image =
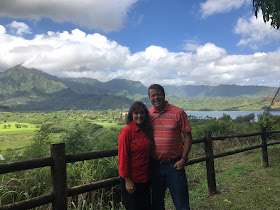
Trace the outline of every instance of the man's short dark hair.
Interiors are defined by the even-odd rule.
[[[161,92],[165,98],[165,93],[164,89],[161,85],[157,84],[152,84],[148,89],[148,97],[149,95],[149,91],[150,89],[154,89]]]

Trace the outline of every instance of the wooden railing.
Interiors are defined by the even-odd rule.
[[[50,147],[51,153],[51,157],[0,164],[0,174],[24,170],[51,166],[51,181],[52,191],[51,193],[26,200],[3,206],[0,206],[0,210],[5,209],[28,209],[47,204],[52,202],[52,209],[60,210],[67,209],[67,197],[69,197],[83,193],[88,192],[107,187],[110,187],[119,184],[119,177],[110,178],[105,180],[98,181],[90,184],[83,185],[67,188],[66,171],[66,164],[81,161],[116,156],[118,152],[117,150],[112,150],[92,152],[73,155],[66,155],[65,150],[65,144],[52,144]],[[261,148],[262,150],[263,167],[269,167],[267,147],[273,145],[280,144],[280,141],[267,143],[267,138],[268,134],[280,133],[280,130],[276,131],[267,131],[264,127],[261,132],[245,134],[240,134],[224,136],[211,136],[211,131],[204,131],[204,138],[193,139],[192,144],[204,143],[205,156],[188,160],[186,165],[190,165],[205,161],[206,165],[208,189],[210,195],[216,194],[216,183],[214,163],[214,159],[254,149]],[[214,154],[213,149],[213,141],[220,140],[225,140],[231,138],[251,137],[254,136],[261,136],[261,144],[252,146],[226,152]]]

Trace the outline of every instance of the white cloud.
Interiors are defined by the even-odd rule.
[[[280,32],[270,26],[270,22],[264,23],[263,19],[261,14],[259,14],[257,19],[254,15],[249,18],[239,18],[235,27],[234,30],[235,33],[241,36],[240,40],[237,44],[237,46],[248,46],[256,50],[260,47],[272,42],[275,40],[280,40]]]
[[[4,26],[0,25],[0,34],[5,34],[6,32],[6,30]]]
[[[22,22],[13,21],[13,22],[7,25],[10,28],[14,31],[15,31],[15,32],[17,35],[30,34],[32,33],[30,28],[29,27],[29,26]]]
[[[16,37],[11,35],[5,34],[0,35],[0,64],[9,65],[15,65],[19,63],[24,63],[25,66],[30,67],[32,66],[53,74],[58,74],[69,69],[71,71],[83,71],[86,69],[92,69],[96,71],[112,68],[111,66],[117,67],[121,66],[129,52],[128,48],[119,45],[115,42],[109,40],[105,37],[99,34],[86,34],[78,29],[76,29],[70,33],[66,31],[62,33],[49,32],[46,34],[36,35],[34,39],[30,40],[26,40],[20,37]]]
[[[206,0],[206,2],[200,4],[201,8],[202,17],[204,17],[204,18],[217,13],[225,13],[231,11],[231,10],[240,8],[243,4],[247,4],[251,1],[237,0]]]
[[[84,0],[58,0],[60,1],[54,0],[45,1],[39,0],[1,0],[0,5],[0,16],[6,16],[14,18],[27,18],[36,20],[40,20],[42,18],[49,18],[56,22],[71,22],[78,25],[83,26],[90,28],[103,29],[101,30],[108,31],[117,30],[121,28],[124,21],[131,6],[139,0],[90,0],[92,1]]]
[[[189,84],[202,85],[236,84],[241,85],[256,85],[279,86],[280,80],[280,50],[266,53],[260,52],[250,55],[228,55],[225,49],[217,46],[212,43],[207,43],[198,47],[194,52],[170,52],[165,48],[158,46],[151,46],[142,51],[132,54],[127,47],[119,44],[98,33],[88,34],[78,29],[69,32],[65,31],[61,33],[49,31],[48,33],[36,35],[33,39],[29,40],[16,36],[5,33],[5,27],[0,25],[0,72],[21,63],[26,67],[35,68],[56,76],[81,77],[86,77],[95,78],[101,81],[107,81],[116,78],[123,78],[141,82],[147,86],[153,83],[159,83],[163,85],[185,85]]]
[[[198,49],[199,45],[197,44],[192,43],[188,43],[184,45],[183,49],[189,51],[196,51]]]
[[[199,41],[200,43],[199,38],[196,37],[192,40],[185,40],[182,46],[182,49],[186,51],[196,51],[199,46],[200,46]]]
[[[155,59],[157,60],[163,57],[166,57],[168,53],[168,50],[164,48],[156,46],[151,46],[147,48],[144,53],[146,58],[149,59]]]
[[[201,46],[197,48],[197,57],[198,61],[203,62],[207,62],[216,60],[225,56],[226,54],[226,50],[222,48],[220,48],[211,43],[207,43],[203,46]]]

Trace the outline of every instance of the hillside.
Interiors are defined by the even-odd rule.
[[[6,97],[28,96],[35,97],[62,91],[68,89],[64,84],[60,82],[58,78],[45,73],[35,69],[28,69],[20,65],[18,65],[0,74],[0,95]]]
[[[147,91],[147,87],[144,86],[141,82],[128,80],[124,79],[114,79],[110,81],[106,82],[101,82],[95,79],[87,78],[63,78],[62,81],[65,85],[76,92],[80,94],[96,94],[100,95],[104,94],[117,95],[123,95],[123,96],[139,94],[142,95],[146,95]]]
[[[215,159],[217,194],[213,196],[208,196],[206,178],[204,165],[201,165],[201,169],[197,168],[196,164],[187,167],[187,174],[190,184],[190,198],[191,208],[194,210],[209,209],[230,210],[257,209],[261,210],[266,209],[280,209],[280,202],[279,198],[280,188],[280,158],[279,154],[280,150],[280,146],[268,146],[269,167],[265,168],[262,165],[262,159],[260,150],[254,150],[224,157]],[[167,209],[174,209],[172,202],[168,202]]]
[[[147,94],[147,87],[140,82],[123,79],[116,79],[106,82],[102,82],[95,79],[87,78],[59,78],[35,69],[26,68],[20,64],[5,71],[0,73],[0,110],[21,111],[52,111],[74,109],[84,109],[88,110],[107,109],[128,108],[131,103],[136,100],[143,100],[150,108],[150,103]],[[165,86],[166,96],[172,103],[188,110],[259,110],[266,106],[269,106],[269,102],[277,89],[273,87],[225,85],[213,86],[202,85],[198,86],[192,85],[187,85],[183,86]],[[214,101],[223,101],[218,103]]]
[[[130,99],[114,95],[80,94],[76,92],[63,83],[63,80],[58,78],[34,69],[29,69],[19,65],[18,65],[0,74],[0,107],[2,110],[19,111],[53,111],[75,109],[86,109],[90,110],[105,109],[112,109],[128,107],[133,102]],[[77,83],[78,87],[81,84]]]
[[[187,85],[185,86],[176,87],[172,86],[167,86],[166,89],[166,95],[169,96],[175,96],[181,98],[187,98],[208,97],[259,97],[263,97],[270,96],[274,95],[277,89],[277,88],[273,87],[259,86],[249,86],[227,85],[212,86],[200,85],[197,86],[193,85]]]

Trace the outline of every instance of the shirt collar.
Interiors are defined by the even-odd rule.
[[[132,120],[130,123],[131,128],[135,131],[137,131],[141,129],[136,125],[134,121]]]
[[[165,100],[166,105],[164,109],[165,110],[163,110],[160,112],[157,111],[153,105],[152,110],[152,112],[155,113],[162,113],[166,111],[170,111],[171,110],[170,105],[167,100],[166,102]]]

